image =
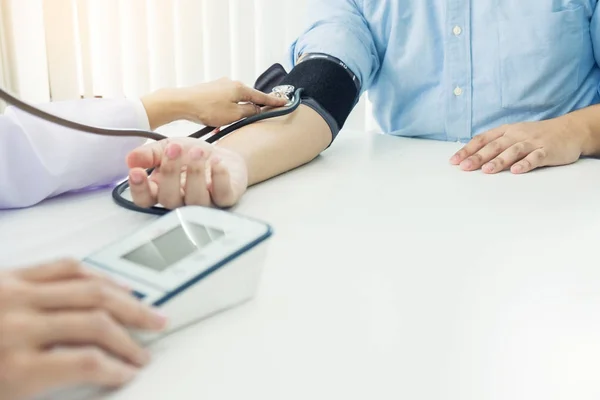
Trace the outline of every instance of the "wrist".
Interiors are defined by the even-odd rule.
[[[175,121],[186,118],[185,103],[179,89],[161,89],[142,97],[141,101],[145,108],[150,126],[152,130]]]
[[[572,112],[561,117],[565,124],[566,134],[575,138],[580,147],[581,156],[590,156],[598,151],[596,150],[593,141],[593,128],[591,124],[586,121],[585,114],[576,112]]]

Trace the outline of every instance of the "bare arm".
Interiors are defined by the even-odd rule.
[[[248,168],[248,186],[253,185],[298,167],[311,161],[319,155],[331,143],[331,132],[329,127],[322,117],[309,107],[301,105],[298,110],[290,115],[257,123],[243,128],[220,141],[217,145],[234,151],[243,157]]]
[[[142,207],[149,207],[158,203],[171,209],[186,205],[194,205],[228,207],[236,204],[248,187],[283,173],[307,163],[315,158],[330,144],[332,135],[329,126],[317,112],[307,106],[301,105],[296,111],[289,115],[260,122],[247,126],[220,140],[217,145],[209,145],[205,141],[191,138],[179,138],[160,141],[139,148],[128,155],[128,163],[131,168],[129,179],[133,199],[136,204]],[[158,167],[148,180],[144,169]],[[181,179],[182,169],[186,178]],[[206,178],[209,171],[210,178]]]

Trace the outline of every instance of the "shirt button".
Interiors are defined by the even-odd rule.
[[[455,96],[461,96],[463,93],[463,89],[459,87],[456,87],[453,92]]]
[[[457,36],[461,35],[462,31],[462,30],[460,26],[455,26],[453,29],[453,33],[456,37]]]

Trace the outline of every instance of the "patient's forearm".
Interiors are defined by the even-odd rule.
[[[298,110],[287,116],[266,120],[243,128],[219,141],[218,145],[235,151],[244,157],[248,166],[249,186],[258,183],[307,163],[320,154],[331,143],[331,132],[329,127],[322,117],[309,107],[301,105]]]

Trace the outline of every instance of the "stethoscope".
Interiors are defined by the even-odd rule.
[[[46,112],[19,99],[0,88],[0,98],[9,104],[27,113],[52,123],[68,128],[91,134],[106,136],[135,137],[145,138],[157,141],[167,139],[167,136],[144,130],[109,128],[96,127],[68,120]],[[256,115],[243,119],[217,131],[215,127],[206,127],[188,136],[202,140],[208,143],[213,143],[241,128],[259,121],[288,115],[296,110],[301,103],[303,89],[297,89],[289,86],[285,89],[292,95],[287,105],[279,109],[264,111]],[[112,198],[120,206],[133,211],[154,215],[163,215],[171,211],[163,207],[155,206],[148,208],[139,207],[131,201],[123,197],[123,193],[130,187],[126,179],[112,190]],[[147,169],[148,176],[155,169]]]

